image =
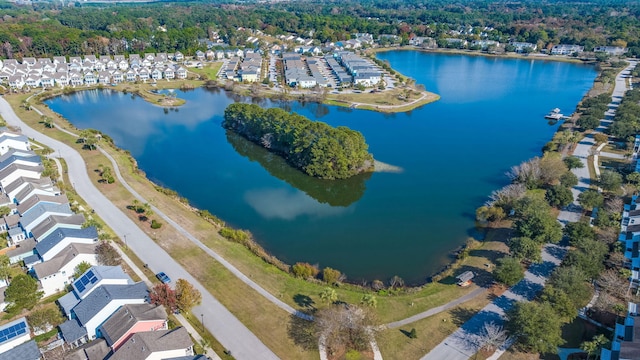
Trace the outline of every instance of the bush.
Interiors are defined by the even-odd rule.
[[[325,267],[323,270],[322,277],[325,282],[329,284],[334,284],[339,282],[342,275],[340,271],[333,269],[329,267]]]
[[[162,223],[153,219],[151,223],[151,228],[154,229],[158,229],[162,227]]]
[[[414,339],[418,338],[417,337],[417,333],[415,328],[414,329],[413,327],[409,333],[409,338]]]
[[[356,350],[349,350],[345,355],[345,360],[358,360],[362,359],[362,357],[361,353]]]
[[[316,267],[308,263],[297,262],[299,263],[294,264],[291,269],[294,276],[305,279],[310,278],[314,278],[318,275],[319,271]]]

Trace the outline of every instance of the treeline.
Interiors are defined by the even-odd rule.
[[[283,157],[289,164],[311,176],[323,179],[344,179],[363,172],[371,170],[373,166],[373,159],[364,138],[360,132],[344,127],[334,128],[322,122],[313,121],[301,115],[287,112],[278,108],[263,109],[257,105],[253,104],[234,103],[228,106],[225,110],[223,126]]]
[[[632,142],[634,137],[640,130],[640,89],[637,88],[632,90],[627,91],[616,111],[614,122],[610,128],[610,134],[620,139]]]
[[[177,3],[118,5],[102,4],[98,7],[79,3],[74,7],[62,7],[60,3],[37,2],[30,6],[23,6],[3,4],[3,17],[0,21],[0,56],[11,58],[93,54],[113,54],[181,51],[189,55],[205,47],[198,40],[210,38],[215,31],[231,46],[244,46],[251,33],[245,29],[260,30],[269,35],[293,33],[314,39],[318,42],[350,40],[353,33],[388,34],[399,36],[404,45],[412,36],[426,36],[441,39],[459,34],[469,40],[486,38],[506,43],[511,39],[536,43],[541,49],[562,43],[584,45],[588,51],[597,45],[615,45],[628,46],[632,55],[640,55],[640,6],[636,3],[625,3],[623,8],[615,2],[588,2],[578,5],[568,2],[539,3],[534,1],[510,2],[477,1],[461,3],[445,0],[424,3],[415,1],[365,1],[347,0],[338,4],[334,2],[281,2],[270,4],[244,4],[240,6],[231,4]]]

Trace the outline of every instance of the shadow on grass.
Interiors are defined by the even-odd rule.
[[[289,337],[296,345],[301,347],[306,350],[318,350],[318,339],[316,333],[315,323],[301,318],[295,315],[291,315],[289,318],[289,322],[287,326],[287,333]]]
[[[293,296],[293,298],[294,302],[299,306],[304,309],[310,309],[315,310],[315,308],[314,304],[315,304],[314,300],[309,297],[309,296],[301,294],[297,294]]]
[[[464,308],[455,308],[450,311],[453,323],[457,326],[460,327],[477,313],[477,310]]]

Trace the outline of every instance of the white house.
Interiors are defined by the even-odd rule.
[[[43,261],[49,261],[55,257],[72,244],[85,244],[89,245],[97,243],[98,235],[96,228],[92,227],[77,229],[63,227],[56,230],[44,238],[39,239],[36,245],[36,251]]]
[[[42,203],[37,205],[25,215],[22,215],[20,219],[20,225],[27,233],[30,236],[33,229],[48,217],[52,215],[67,216],[74,215],[70,208],[69,204],[60,204]]]
[[[3,155],[12,149],[24,150],[26,151],[31,150],[31,148],[27,137],[21,134],[11,132],[6,128],[0,128],[0,155]]]
[[[0,354],[8,351],[30,340],[30,329],[25,316],[23,317],[0,326]]]
[[[37,240],[41,240],[45,238],[52,233],[58,229],[62,228],[73,229],[81,229],[85,221],[84,215],[80,214],[73,214],[75,215],[65,216],[51,215],[42,220],[37,226],[32,229],[32,236]]]
[[[96,244],[72,244],[68,246],[56,256],[47,261],[34,265],[32,271],[41,284],[45,297],[53,294],[64,289],[72,280],[76,268],[81,262],[86,262],[92,265],[97,265],[95,250]]]
[[[565,44],[560,44],[552,47],[551,52],[551,54],[556,55],[571,55],[575,53],[580,53],[584,51],[584,46]]]
[[[0,184],[3,188],[14,181],[21,177],[36,179],[39,179],[43,170],[43,166],[29,166],[17,164],[11,164],[5,168],[0,171]],[[2,147],[0,147],[1,152]]]

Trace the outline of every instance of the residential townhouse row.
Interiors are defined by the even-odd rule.
[[[104,55],[97,57],[93,55],[87,55],[83,57],[70,57],[68,61],[65,57],[43,58],[23,58],[21,63],[14,59],[0,60],[0,82],[8,85],[14,89],[21,89],[25,87],[34,88],[42,87],[44,88],[87,85],[86,86],[115,84],[123,82],[167,80],[187,78],[188,73],[186,67],[180,64],[184,58],[180,53],[170,54],[159,53],[161,54],[146,54],[142,57],[136,54],[132,54],[127,58],[123,55],[108,56]]]
[[[637,296],[640,294],[640,203],[637,195],[634,195],[630,203],[624,205],[621,223],[621,230],[619,238],[623,248],[626,261],[624,265],[632,272],[629,278],[628,292]],[[640,304],[629,302],[627,306],[626,316],[620,321],[616,321],[613,338],[611,344],[611,349],[603,348],[600,355],[602,360],[627,360],[638,359],[640,355]],[[639,137],[636,137],[636,145],[639,141]]]
[[[123,270],[120,266],[94,266],[79,276],[71,285],[71,291],[57,301],[67,320],[58,327],[60,338],[54,342],[65,345],[72,350],[65,354],[64,359],[69,360],[103,359],[116,360],[135,360],[169,359],[204,360],[208,357],[194,354],[193,341],[184,327],[168,329],[167,314],[164,307],[148,303],[149,292],[144,282],[134,282]],[[37,360],[45,358],[44,351],[39,349],[32,337],[50,330],[50,326],[40,329],[30,327],[26,318],[23,317],[0,326],[0,360]]]

